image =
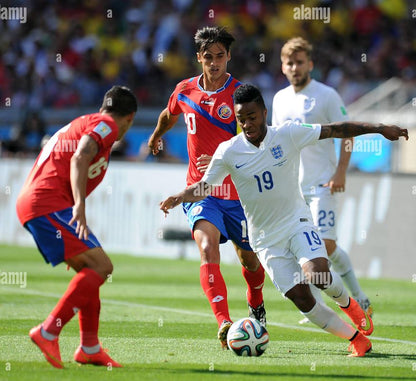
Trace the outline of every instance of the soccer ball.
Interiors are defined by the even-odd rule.
[[[239,356],[261,356],[267,348],[269,341],[269,335],[266,329],[262,326],[258,320],[251,318],[243,318],[233,323],[228,332],[227,337],[227,342],[229,349]]]

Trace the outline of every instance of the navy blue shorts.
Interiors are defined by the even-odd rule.
[[[210,196],[209,196],[203,200],[193,203],[183,203],[183,210],[187,216],[189,225],[193,233],[195,223],[199,220],[206,220],[213,224],[221,232],[220,243],[224,243],[228,240],[233,241],[236,245],[245,250],[252,251],[249,242],[247,231],[247,222],[241,204],[239,200],[225,200]]]
[[[75,231],[75,226],[69,225],[69,222],[72,218],[72,207],[35,218],[26,222],[24,226],[33,236],[39,250],[47,263],[51,263],[54,266],[88,250],[97,247],[101,247],[100,243],[94,235],[89,231],[88,240],[79,239]]]

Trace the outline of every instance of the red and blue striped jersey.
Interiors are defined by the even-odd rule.
[[[219,144],[231,138],[237,134],[237,125],[234,113],[233,96],[235,89],[242,84],[230,75],[224,86],[213,92],[205,91],[199,83],[203,75],[183,80],[176,87],[169,100],[168,107],[169,114],[176,115],[183,113],[187,129],[187,145],[189,160],[187,176],[187,184],[188,186],[200,181],[203,175],[196,167],[197,158],[203,154],[212,156]],[[221,187],[217,189],[211,194],[215,197],[224,199],[238,200],[238,195],[229,175],[224,181]]]

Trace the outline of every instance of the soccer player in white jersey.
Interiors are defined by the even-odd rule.
[[[341,142],[340,156],[337,164],[334,141],[330,139],[321,140],[317,144],[308,146],[301,151],[300,170],[300,182],[303,195],[312,212],[313,220],[324,240],[326,249],[333,268],[341,277],[360,306],[371,316],[373,310],[368,298],[359,285],[348,254],[336,244],[336,223],[338,217],[336,207],[336,192],[345,192],[346,173],[351,154],[352,138],[344,138]],[[348,116],[342,100],[338,93],[332,88],[311,78],[310,73],[313,68],[313,63],[311,59],[312,47],[306,40],[300,37],[295,37],[286,42],[281,51],[282,71],[290,82],[289,86],[277,92],[273,98],[272,121],[273,126],[281,125],[287,121],[293,121],[301,123],[317,123],[322,124],[348,120]],[[311,290],[314,296],[319,302],[324,303],[320,291],[312,285]],[[308,319],[303,319],[299,323],[307,323]]]
[[[298,181],[299,172],[300,150],[307,145],[315,144],[318,140],[335,137],[344,138],[369,133],[379,133],[389,140],[397,140],[401,135],[408,139],[407,130],[394,126],[354,122],[340,122],[328,124],[306,124],[287,122],[280,128],[266,126],[266,116],[267,112],[261,92],[253,85],[242,85],[234,92],[234,107],[236,118],[243,132],[218,146],[203,178],[174,196],[170,196],[160,204],[160,209],[166,214],[168,210],[184,202],[195,202],[208,196],[216,184],[221,184],[224,178],[230,174],[238,193],[247,219],[250,244],[273,283],[285,297],[289,298],[309,320],[325,330],[339,337],[350,340],[351,356],[361,357],[371,350],[371,341],[364,335],[370,335],[374,329],[371,319],[355,300],[350,297],[338,274],[329,270],[327,255],[323,242],[317,229],[313,223],[311,213],[300,192]],[[310,291],[308,281],[313,283],[335,301],[353,322],[357,329],[344,321],[331,309],[325,305],[316,302]]]

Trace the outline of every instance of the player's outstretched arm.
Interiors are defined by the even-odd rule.
[[[359,122],[334,122],[336,123],[325,124],[321,126],[321,131],[319,139],[334,138],[348,138],[370,133],[378,133],[382,135],[387,139],[392,141],[397,140],[402,136],[408,141],[408,130],[394,125],[388,125]]]
[[[174,126],[178,120],[180,114],[176,115],[171,115],[166,107],[160,114],[158,120],[157,126],[150,137],[148,141],[148,146],[153,154],[155,155],[160,151],[161,138],[164,134]]]
[[[72,192],[74,200],[73,216],[69,224],[71,225],[76,221],[76,234],[78,234],[79,239],[88,239],[88,231],[85,212],[85,204],[89,165],[98,152],[99,148],[97,143],[94,139],[87,135],[83,135],[80,140],[76,151],[71,158],[70,167],[70,180]]]
[[[184,202],[196,202],[201,200],[205,198],[211,194],[212,190],[212,186],[203,181],[199,181],[175,195],[169,197],[160,203],[160,208],[165,214],[165,215],[169,214],[168,210],[173,208]]]

